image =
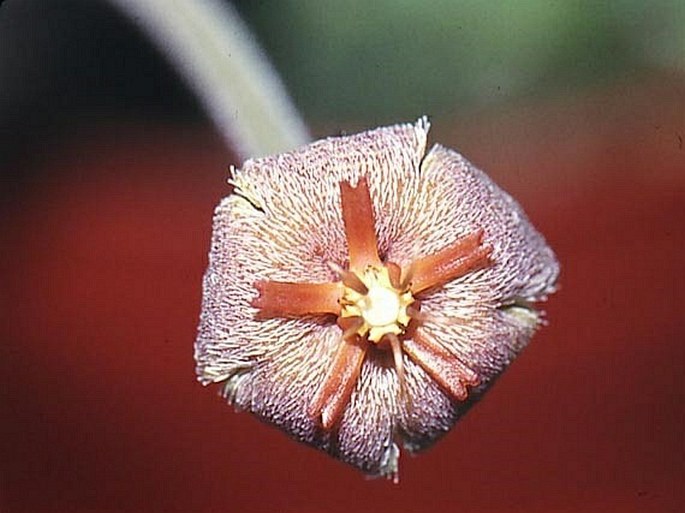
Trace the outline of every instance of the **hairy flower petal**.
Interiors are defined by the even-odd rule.
[[[413,451],[429,446],[450,428],[526,344],[539,324],[540,315],[532,306],[553,291],[559,268],[553,253],[514,200],[455,151],[438,146],[425,154],[428,124],[424,118],[415,124],[396,125],[349,136],[325,139],[289,153],[247,161],[233,176],[234,193],[223,200],[215,212],[212,247],[203,286],[203,304],[195,353],[199,380],[203,383],[223,382],[226,397],[235,405],[273,423],[298,440],[311,444],[371,474],[396,476],[399,444]],[[406,354],[395,354],[380,346],[367,346],[356,381],[335,429],[325,428],[309,413],[336,359],[342,340],[342,328],[325,316],[334,307],[302,309],[301,317],[260,315],[256,283],[334,283],[340,280],[340,270],[349,269],[349,250],[341,207],[341,183],[353,188],[366,181],[371,199],[358,240],[370,240],[373,225],[381,261],[390,262],[391,279],[396,282],[413,261],[431,262],[431,255],[450,255],[449,247],[470,234],[482,233],[482,251],[489,252],[487,266],[462,266],[463,271],[432,274],[425,264],[422,273],[430,287],[418,292],[421,312],[418,330],[428,339],[441,341],[441,362],[450,362],[449,353],[470,370],[468,396],[463,402],[448,394],[424,368]],[[403,335],[408,347],[415,347],[415,331]],[[401,361],[405,387],[400,386],[396,364]],[[305,285],[300,296],[309,297]]]

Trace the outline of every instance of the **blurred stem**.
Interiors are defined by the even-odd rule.
[[[241,158],[253,157],[282,152],[309,142],[309,135],[305,126],[276,72],[235,10],[229,3],[218,0],[109,0],[122,10],[138,25],[180,72],[186,82],[200,99],[209,116],[220,130],[225,139]]]

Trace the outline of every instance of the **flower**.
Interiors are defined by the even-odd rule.
[[[223,393],[232,404],[278,426],[296,439],[317,447],[371,475],[384,475],[396,479],[400,444],[412,452],[429,446],[455,423],[523,348],[542,321],[533,304],[553,292],[559,269],[553,252],[530,223],[517,203],[458,153],[438,145],[425,153],[429,123],[424,117],[414,124],[402,124],[319,141],[292,152],[248,161],[233,176],[234,191],[216,208],[209,266],[204,278],[202,313],[195,349],[198,378],[204,384],[224,382]]]

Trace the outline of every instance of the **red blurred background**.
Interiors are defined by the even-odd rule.
[[[4,384],[0,390],[0,512],[165,511],[354,511],[569,512],[576,511],[673,512],[685,510],[685,343],[683,267],[685,263],[685,81],[672,74],[630,79],[587,90],[581,95],[518,104],[463,121],[436,122],[432,140],[457,148],[521,201],[534,224],[544,233],[562,263],[561,288],[545,307],[550,322],[486,397],[449,435],[423,455],[401,457],[400,484],[367,480],[351,468],[297,443],[244,413],[234,413],[216,393],[196,384],[192,357],[213,208],[227,191],[227,165],[236,161],[206,126],[170,121],[115,120],[65,133],[31,157],[8,164],[2,191],[0,246],[0,373]]]
[[[681,141],[685,86],[664,87],[658,81],[599,92],[571,103],[514,111],[445,133],[447,143],[469,145],[468,157],[492,172],[499,183],[518,197],[556,251],[563,266],[560,291],[547,304],[549,323],[490,393],[443,441],[421,456],[401,458],[401,483],[368,482],[350,468],[296,443],[246,414],[234,414],[215,393],[195,383],[192,354],[213,207],[227,190],[225,167],[231,160],[215,135],[181,127],[117,125],[66,142],[39,166],[40,182],[5,201],[2,208],[2,393],[3,511],[413,511],[456,507],[462,511],[680,511],[683,504],[685,376],[683,259],[685,199],[684,152]],[[546,120],[567,116],[562,133],[550,129]]]

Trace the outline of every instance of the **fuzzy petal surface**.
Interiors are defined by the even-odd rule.
[[[414,124],[402,124],[341,137],[325,139],[289,153],[247,161],[233,176],[235,191],[216,207],[209,264],[204,280],[202,312],[195,350],[198,378],[203,384],[224,383],[226,396],[237,408],[249,411],[293,436],[373,475],[396,476],[399,445],[415,451],[428,446],[447,431],[527,343],[541,319],[531,305],[553,292],[559,268],[553,253],[514,200],[456,152],[437,145],[426,155],[427,121],[423,119]],[[455,402],[407,355],[403,356],[408,402],[400,401],[400,386],[391,353],[375,347],[369,349],[352,395],[337,429],[325,433],[307,414],[308,407],[332,363],[342,333],[332,316],[314,315],[298,318],[260,318],[251,303],[257,294],[253,284],[258,280],[311,283],[337,280],[330,263],[347,269],[347,246],[340,208],[340,181],[354,183],[366,176],[372,200],[380,258],[406,267],[412,260],[438,251],[467,234],[483,228],[485,241],[491,246],[494,265],[473,272],[420,295],[422,311],[430,316],[417,330],[423,330],[480,375],[482,381],[465,402]]]

